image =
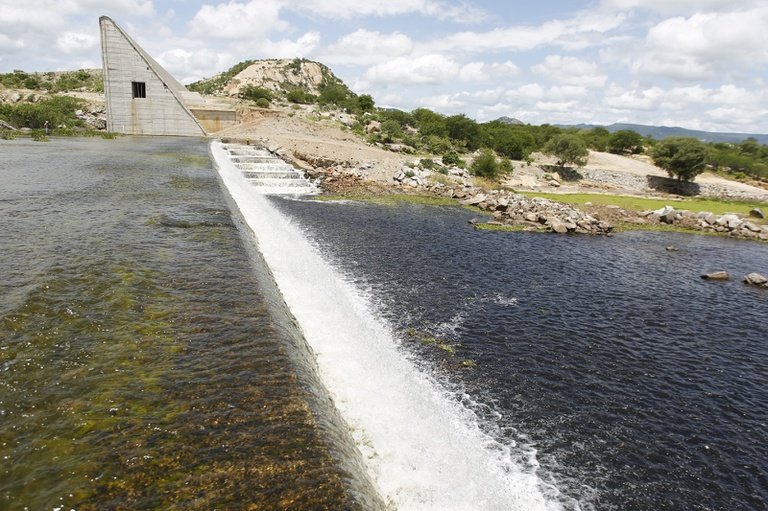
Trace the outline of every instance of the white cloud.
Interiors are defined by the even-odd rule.
[[[400,57],[369,68],[365,75],[366,79],[372,82],[412,84],[433,84],[444,83],[456,77],[460,71],[460,66],[450,59],[438,54],[430,54],[417,57]]]
[[[13,51],[20,50],[24,48],[25,44],[23,40],[16,39],[12,39],[4,34],[0,34],[0,49],[4,52],[8,52]]]
[[[632,66],[632,71],[637,74],[648,74],[683,80],[699,80],[714,79],[723,73],[737,73],[746,66],[765,65],[768,61],[768,4],[753,9],[723,13],[699,13],[686,17],[675,17],[664,20],[651,28],[648,32],[642,54]]]
[[[602,3],[603,6],[613,10],[627,10],[635,8],[643,8],[669,15],[709,11],[728,11],[732,10],[736,7],[745,8],[755,5],[759,5],[763,0],[741,0],[737,3],[732,0],[604,0]]]
[[[99,10],[104,13],[111,13],[128,14],[132,16],[154,16],[156,13],[154,6],[153,1],[149,0],[70,0],[59,3],[73,5],[76,12],[86,12],[94,10]]]
[[[346,19],[370,16],[391,16],[407,14],[421,14],[443,20],[472,23],[477,22],[485,18],[485,13],[481,10],[462,2],[458,3],[439,0],[391,0],[384,2],[377,2],[353,0],[293,0],[290,5],[296,10],[332,19]]]
[[[599,87],[605,84],[607,77],[599,73],[597,64],[574,57],[564,57],[560,55],[548,55],[543,62],[532,67],[533,72],[544,76],[560,84],[585,86],[592,87]]]
[[[618,110],[652,110],[656,108],[661,99],[665,98],[665,91],[659,87],[653,87],[642,90],[634,89],[621,91],[620,87],[613,87],[606,95],[603,100],[604,104],[610,108]]]
[[[485,32],[464,31],[426,43],[425,47],[433,51],[479,53],[511,51],[522,52],[546,45],[554,45],[572,49],[580,49],[599,44],[604,40],[604,34],[620,26],[627,19],[623,13],[605,15],[582,13],[569,20],[553,20],[534,26],[519,25],[495,29]]]
[[[212,5],[204,4],[189,23],[192,35],[218,39],[245,40],[257,40],[269,33],[274,31],[278,32],[286,29],[288,25],[279,18],[280,10],[283,4],[278,0],[253,0],[243,3],[234,1],[224,4]]]
[[[515,89],[509,90],[505,93],[508,99],[515,99],[534,100],[543,98],[545,93],[544,88],[540,85],[535,83],[531,83],[519,87]]]
[[[578,102],[573,101],[561,102],[544,101],[540,101],[536,103],[536,109],[547,112],[570,112],[574,110]]]
[[[486,67],[491,75],[494,79],[504,79],[512,77],[519,73],[519,67],[509,60],[504,62],[495,62]]]
[[[464,81],[476,81],[480,82],[485,81],[489,78],[485,71],[486,65],[482,62],[471,62],[461,67],[459,71],[459,78]]]
[[[304,34],[295,40],[285,39],[278,41],[265,41],[261,46],[260,51],[264,54],[274,58],[306,57],[312,54],[319,45],[321,37],[318,32],[309,32]]]
[[[413,42],[409,37],[399,32],[388,34],[382,34],[376,31],[360,29],[352,33],[346,35],[327,48],[323,60],[329,63],[336,63],[370,65],[408,54],[413,49]]]
[[[176,48],[162,53],[156,57],[159,63],[183,84],[187,84],[205,77],[210,77],[224,69],[231,67],[236,61],[231,54],[224,52],[215,52],[206,48],[191,50]]]
[[[97,48],[100,44],[100,40],[98,36],[92,34],[67,31],[69,32],[63,32],[58,38],[56,43],[59,50],[66,54],[77,53]]]
[[[549,89],[547,95],[550,98],[554,100],[564,100],[582,98],[586,97],[588,93],[588,89],[586,87],[577,85],[565,85],[563,86],[554,86]]]

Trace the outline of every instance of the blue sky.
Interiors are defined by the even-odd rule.
[[[768,0],[575,0],[571,1],[391,0],[373,3],[359,0],[235,0],[225,1],[139,0],[0,0],[0,71],[39,71],[100,67],[98,16],[108,14],[183,83],[212,75],[248,58],[305,57],[325,63],[356,92],[371,94],[378,104],[408,109],[425,106],[447,114],[464,113],[482,122],[505,115],[530,123],[595,123],[632,122],[709,130],[768,133]]]

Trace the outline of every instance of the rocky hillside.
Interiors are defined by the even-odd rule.
[[[304,93],[315,97],[319,96],[322,89],[331,85],[347,88],[340,79],[336,77],[328,67],[320,63],[303,59],[287,59],[251,60],[239,63],[228,70],[213,77],[195,82],[187,86],[190,90],[202,93],[235,97],[240,95],[242,90],[248,86],[263,88],[279,95],[287,95],[291,93]]]

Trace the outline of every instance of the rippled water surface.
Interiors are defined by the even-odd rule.
[[[376,507],[364,494],[343,448],[346,433],[324,409],[327,405],[297,333],[258,258],[248,256],[210,164],[205,141],[122,137],[116,140],[0,141],[0,509],[348,509]]]
[[[384,318],[399,332],[405,349],[436,374],[485,419],[485,428],[510,446],[535,446],[541,477],[562,490],[561,503],[568,508],[622,510],[768,510],[768,292],[743,285],[739,278],[750,271],[768,272],[768,245],[722,238],[658,233],[628,233],[609,238],[474,231],[468,224],[468,212],[412,206],[387,207],[354,203],[329,203],[273,199],[277,207],[299,224],[342,273],[370,296]],[[726,269],[736,278],[728,282],[703,282],[700,273]],[[666,252],[666,245],[677,245],[679,252]]]

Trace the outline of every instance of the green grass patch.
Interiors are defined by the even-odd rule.
[[[629,222],[617,222],[614,227],[614,232],[618,233],[622,232],[639,231],[668,232],[673,233],[692,234],[713,236],[722,235],[724,234],[714,231],[708,231],[693,229],[667,224],[637,224]]]
[[[477,223],[474,227],[478,230],[486,231],[509,232],[520,232],[525,231],[530,229],[530,226],[524,225],[506,225],[483,223]]]
[[[680,200],[647,198],[631,196],[578,193],[576,194],[562,194],[531,192],[520,192],[530,197],[537,197],[546,198],[554,201],[576,205],[583,205],[588,202],[602,206],[615,205],[627,210],[640,211],[661,209],[667,204],[679,210],[688,210],[694,212],[700,212],[705,211],[717,214],[734,213],[747,215],[752,208],[759,207],[765,208],[767,203],[756,201],[729,201],[713,199],[693,198]]]

